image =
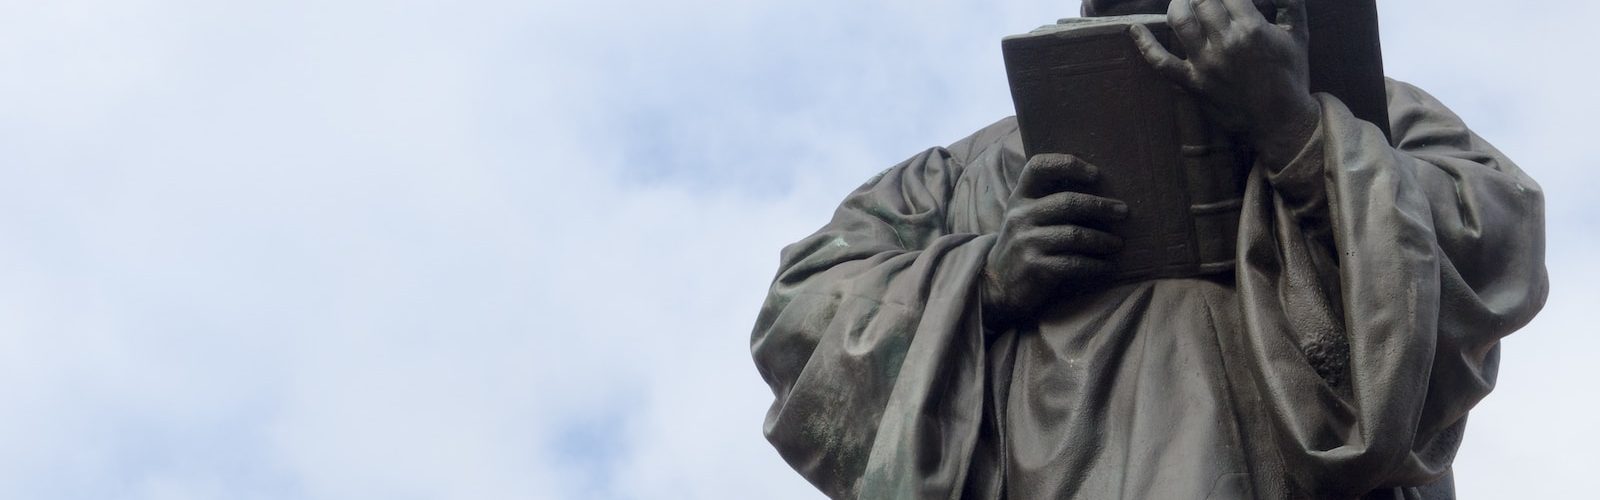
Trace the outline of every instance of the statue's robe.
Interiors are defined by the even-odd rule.
[[[1155,280],[1098,289],[1069,290],[1032,324],[1002,333],[984,329],[978,289],[979,277],[1025,160],[1014,121],[1008,118],[946,148],[930,149],[872,179],[844,200],[829,225],[783,251],[781,265],[752,335],[752,355],[777,398],[765,420],[765,434],[786,460],[816,486],[835,498],[987,498],[1178,499],[1225,498],[1452,498],[1451,463],[1461,441],[1468,411],[1494,387],[1501,338],[1528,323],[1546,297],[1542,195],[1537,184],[1427,93],[1393,80],[1388,85],[1393,141],[1328,95],[1317,94],[1323,117],[1311,141],[1289,166],[1255,165],[1245,194],[1234,274],[1207,278]]]

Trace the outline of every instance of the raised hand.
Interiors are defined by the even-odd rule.
[[[1076,191],[1093,185],[1098,179],[1098,169],[1070,155],[1042,154],[1030,158],[1010,199],[998,241],[987,257],[982,294],[985,323],[993,329],[1003,329],[1033,315],[1048,299],[1092,286],[1110,274],[1113,266],[1102,257],[1121,249],[1122,239],[1103,230],[1106,224],[1126,218],[1128,209],[1123,202]]]
[[[1272,0],[1276,12],[1275,21],[1269,21],[1251,0],[1172,0],[1168,9],[1168,22],[1188,55],[1187,61],[1171,54],[1145,27],[1136,25],[1130,30],[1142,54],[1156,70],[1201,96],[1218,111],[1218,120],[1251,142],[1262,161],[1277,168],[1292,160],[1315,130],[1321,110],[1309,91],[1308,33],[1304,0]]]

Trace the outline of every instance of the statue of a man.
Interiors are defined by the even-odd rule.
[[[1450,465],[1463,436],[1467,413],[1494,385],[1501,339],[1530,321],[1546,299],[1542,195],[1538,185],[1431,96],[1406,83],[1388,81],[1391,139],[1330,95],[1308,93],[1304,0],[1135,0],[1086,0],[1084,15],[1164,13],[1189,58],[1174,57],[1142,30],[1130,32],[1151,65],[1210,104],[1256,154],[1240,215],[1236,271],[1218,276],[1107,284],[1105,258],[1121,244],[1104,226],[1128,211],[1119,201],[1081,193],[1100,175],[1095,167],[1069,155],[1024,156],[1014,119],[1001,120],[948,147],[930,149],[874,177],[845,200],[828,226],[787,248],[752,337],[752,355],[777,398],[765,421],[765,434],[789,464],[834,498],[1204,499],[1211,498],[1454,498]]]

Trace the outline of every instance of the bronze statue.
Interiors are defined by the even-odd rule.
[[[1090,0],[1084,15],[1164,14],[1179,47],[1164,46],[1144,27],[1128,31],[1147,64],[1203,101],[1251,160],[1241,180],[1231,268],[1183,277],[1118,279],[1114,258],[1125,244],[1115,227],[1138,207],[1095,194],[1098,181],[1114,173],[1067,152],[1026,156],[1015,118],[1003,119],[948,147],[930,149],[878,175],[846,198],[829,224],[783,251],[781,266],[751,337],[753,356],[776,397],[764,433],[790,465],[833,498],[1113,499],[1454,498],[1450,464],[1462,439],[1468,411],[1494,387],[1500,339],[1528,323],[1546,297],[1542,194],[1536,183],[1435,99],[1409,84],[1387,80],[1388,129],[1361,119],[1336,96],[1311,90],[1304,0]]]

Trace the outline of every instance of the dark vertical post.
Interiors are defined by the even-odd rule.
[[[1310,38],[1310,73],[1313,92],[1327,92],[1337,97],[1347,105],[1357,117],[1375,124],[1389,137],[1390,132],[1376,0],[1306,0]]]

